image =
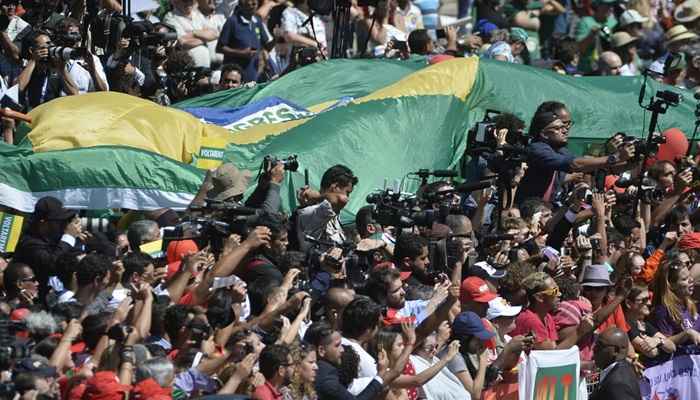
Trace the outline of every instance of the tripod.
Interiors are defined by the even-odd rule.
[[[334,23],[332,41],[331,54],[331,58],[346,58],[348,48],[352,46],[351,4],[349,0],[338,0],[334,5],[332,14]]]
[[[694,130],[691,139],[688,145],[688,148],[686,153],[686,157],[691,156],[692,146],[694,142],[698,131],[700,127],[700,93],[696,93],[694,96],[695,100],[699,102],[696,105],[695,113],[694,113],[696,120],[695,119]]]
[[[677,106],[681,99],[680,95],[676,93],[668,91],[658,91],[646,106],[642,105],[643,99],[643,95],[646,84],[646,74],[645,77],[645,82],[642,86],[640,96],[640,106],[645,109],[652,112],[647,135],[642,162],[639,173],[640,183],[646,172],[646,165],[649,154],[654,145],[653,137],[657,125],[659,114],[665,114],[669,106]],[[637,190],[632,204],[634,216],[638,216],[638,207],[642,190]],[[696,120],[696,131],[698,125]]]

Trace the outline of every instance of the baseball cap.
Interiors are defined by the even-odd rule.
[[[33,216],[39,220],[59,221],[63,221],[71,219],[76,215],[76,211],[69,210],[63,207],[63,203],[55,197],[47,196],[39,199],[36,204]]]
[[[517,315],[521,312],[522,308],[521,306],[511,306],[508,301],[501,297],[498,297],[488,302],[489,306],[487,313],[487,320],[492,320],[499,317],[512,317]]]
[[[487,329],[486,328],[481,318],[473,312],[467,311],[468,312],[463,312],[457,315],[454,320],[452,329],[456,337],[461,337],[469,335],[475,336],[480,339],[485,341],[494,337],[495,333]]]
[[[95,373],[93,377],[87,380],[83,397],[89,399],[119,400],[123,399],[124,394],[128,393],[131,389],[131,387],[120,383],[116,374],[111,371],[100,371]]]
[[[49,361],[45,357],[34,355],[33,357],[21,359],[17,362],[14,369],[16,373],[28,373],[43,377],[57,377],[57,372],[56,368],[49,365]]]
[[[482,37],[486,37],[490,35],[493,31],[498,29],[497,25],[485,19],[480,19],[474,28],[474,33]]]
[[[508,272],[504,269],[498,269],[492,266],[485,261],[481,261],[474,264],[474,265],[469,271],[471,275],[476,276],[482,279],[500,279],[505,277]]]
[[[528,34],[524,29],[516,27],[512,27],[510,30],[510,36],[512,40],[521,42],[526,43],[528,39]]]
[[[497,297],[496,293],[491,292],[487,284],[483,279],[474,276],[470,276],[463,280],[460,291],[460,299],[463,304],[469,300],[482,303],[486,303]]]
[[[619,18],[619,26],[622,27],[635,23],[646,23],[649,19],[641,16],[639,12],[633,9],[628,9],[621,14]]]

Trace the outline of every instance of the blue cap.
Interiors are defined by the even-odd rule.
[[[480,19],[474,28],[474,32],[480,36],[484,37],[485,36],[489,36],[493,31],[499,28],[493,23],[485,19]]]
[[[469,335],[475,336],[481,340],[488,340],[494,337],[495,333],[486,329],[482,320],[478,315],[473,312],[467,311],[468,312],[463,312],[457,315],[453,323],[453,331],[456,337],[463,337]]]

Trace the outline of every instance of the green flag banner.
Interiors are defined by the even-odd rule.
[[[0,157],[5,167],[0,170],[0,204],[24,211],[31,211],[38,197],[49,194],[59,198],[69,207],[78,208],[185,209],[204,178],[203,168],[214,168],[222,159],[256,172],[266,154],[281,157],[297,153],[301,170],[287,176],[284,206],[292,207],[294,189],[303,184],[303,169],[308,169],[311,183],[316,188],[325,169],[338,163],[351,167],[360,180],[343,217],[350,217],[364,202],[364,195],[421,168],[438,169],[457,168],[466,148],[466,132],[490,109],[514,113],[527,122],[541,101],[560,100],[569,106],[575,124],[570,135],[571,148],[578,153],[620,131],[641,137],[645,131],[645,113],[636,103],[642,79],[619,77],[584,78],[562,76],[546,70],[474,58],[461,58],[430,65],[422,57],[408,60],[331,60],[304,67],[267,84],[216,93],[182,102],[173,107],[163,107],[126,95],[108,92],[66,97],[49,102],[32,111],[33,127],[21,146],[0,145]],[[297,109],[292,118],[267,118],[265,109],[254,117],[254,123],[214,125],[178,109],[219,110],[244,109],[274,96]],[[687,100],[661,117],[658,130],[676,126],[689,135],[694,123],[694,103]],[[659,86],[652,82],[647,88],[647,99]],[[685,99],[692,99],[689,93],[683,92]]]

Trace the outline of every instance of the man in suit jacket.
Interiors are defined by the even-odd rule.
[[[629,342],[627,334],[618,328],[614,327],[610,327],[597,337],[596,341],[594,359],[596,366],[601,369],[600,380],[598,386],[591,396],[590,400],[605,400],[609,399],[622,400],[641,400],[641,395],[639,385],[639,380],[632,366],[626,359]]]
[[[385,381],[390,382],[399,375],[389,372],[380,373],[372,379],[365,389],[356,396],[350,393],[346,387],[340,382],[338,368],[341,363],[341,357],[343,353],[343,348],[341,344],[341,336],[339,332],[334,330],[326,322],[320,322],[312,325],[305,334],[305,340],[316,347],[318,359],[318,369],[316,377],[315,386],[319,400],[371,400],[379,397],[383,390]],[[387,371],[386,365],[378,366],[378,371]]]

